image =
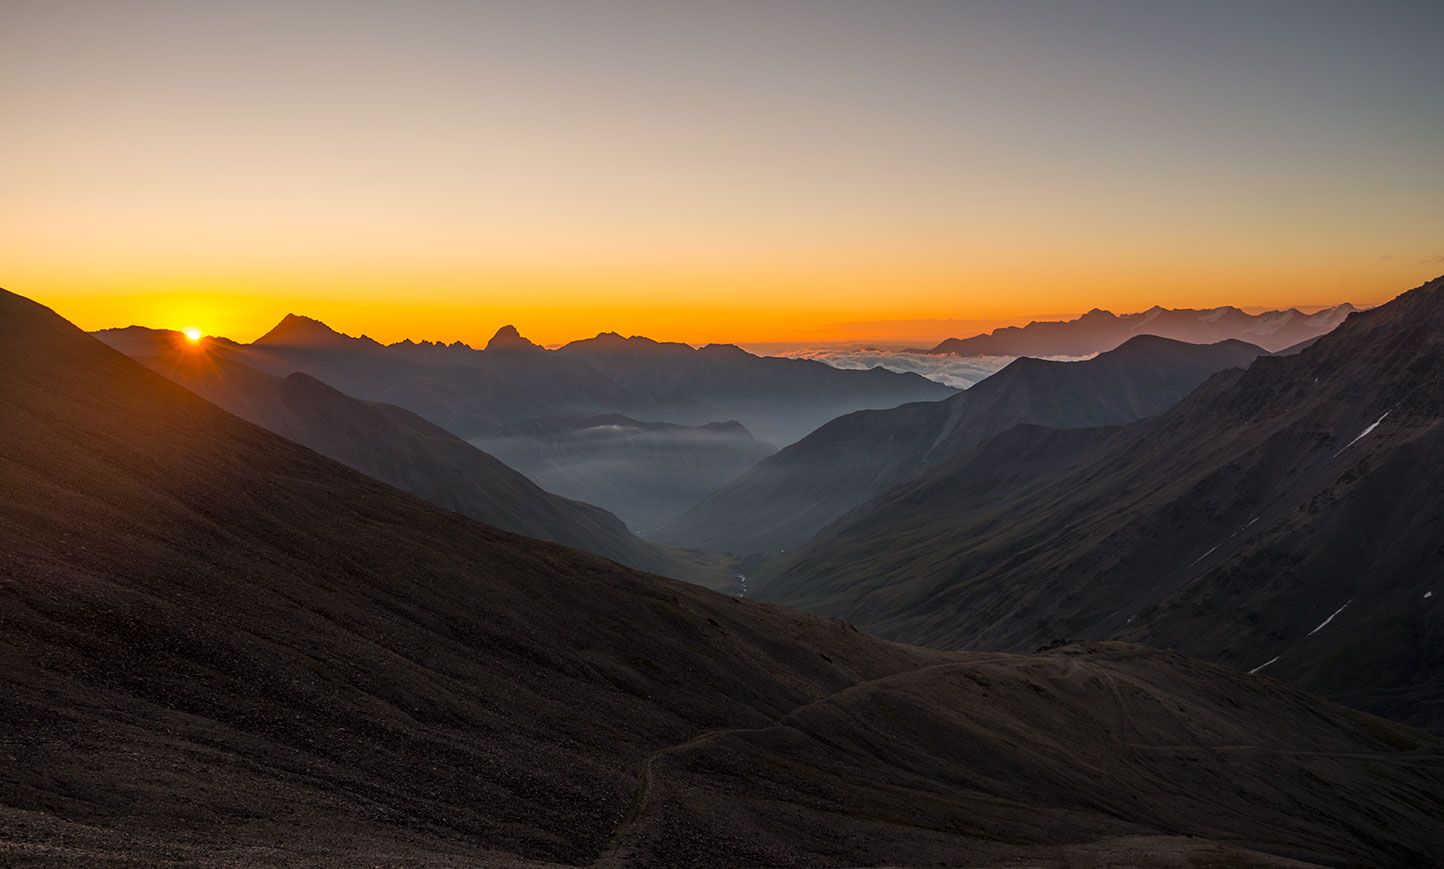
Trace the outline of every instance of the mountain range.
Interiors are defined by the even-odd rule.
[[[1070,321],[1035,321],[1021,327],[1005,327],[968,338],[949,338],[924,353],[966,356],[1085,356],[1112,350],[1133,337],[1146,334],[1187,342],[1205,344],[1234,339],[1258,345],[1274,353],[1327,333],[1357,309],[1346,303],[1307,314],[1295,308],[1250,314],[1231,306],[1208,309],[1171,309],[1155,306],[1143,312],[1120,315],[1096,308]]]
[[[366,337],[346,336],[313,319],[291,313],[251,345],[210,337],[207,342],[252,369],[279,377],[302,372],[352,397],[401,407],[500,457],[554,493],[593,502],[624,518],[634,528],[652,529],[676,519],[683,511],[775,450],[770,443],[794,440],[840,413],[950,396],[956,390],[914,374],[898,374],[883,369],[843,371],[818,362],[754,356],[730,345],[712,345],[699,349],[638,338],[610,340],[605,336],[552,351],[526,340],[513,326],[502,327],[482,351],[464,344],[404,341],[386,346]],[[107,340],[122,341],[123,330],[106,330]],[[753,431],[772,433],[773,439],[753,437]],[[626,423],[596,425],[601,417]]]
[[[915,374],[900,374],[881,369],[843,371],[814,361],[755,356],[731,345],[711,345],[698,349],[636,337],[627,339],[608,333],[549,352],[521,337],[514,327],[503,327],[483,351],[459,343],[403,342],[384,346],[364,336],[353,339],[309,318],[290,315],[248,347],[259,356],[250,364],[279,375],[301,370],[350,394],[403,406],[465,438],[492,436],[513,423],[550,418],[582,418],[616,413],[641,421],[695,425],[736,420],[765,442],[789,443],[842,412],[945,397],[956,391]]]
[[[0,402],[8,418],[0,434],[0,643],[8,696],[0,708],[0,853],[8,861],[156,864],[160,862],[709,865],[1009,863],[1049,864],[1421,864],[1435,857],[1444,795],[1444,744],[1436,737],[1317,699],[1283,683],[1127,643],[1069,644],[1035,655],[941,652],[875,640],[841,623],[649,576],[565,547],[513,535],[436,507],[231,415],[20,297],[0,291]],[[1419,420],[1407,392],[1383,395],[1405,420]],[[1325,362],[1328,340],[1295,358]],[[1427,386],[1435,369],[1409,372]]]
[[[751,584],[761,596],[844,617],[888,638],[952,648],[1025,650],[1056,639],[1106,637],[1141,641],[1285,679],[1351,705],[1437,730],[1444,729],[1444,628],[1439,616],[1444,583],[1444,322],[1444,279],[1437,279],[1370,311],[1354,313],[1334,331],[1293,355],[1259,357],[1246,369],[1221,370],[1167,412],[1124,426],[1076,430],[1024,426],[1002,433],[848,512]]]
[[[1266,351],[1235,339],[1210,345],[1193,345],[1154,336],[1136,336],[1117,348],[1084,362],[1059,362],[1023,357],[963,392],[940,402],[914,403],[887,410],[860,411],[835,419],[704,499],[673,524],[654,534],[656,540],[742,555],[795,548],[846,512],[998,433],[1024,423],[1062,428],[1083,428],[1134,421],[1164,411],[1220,369],[1245,366]]]
[[[460,343],[446,345],[405,341],[385,347],[369,338],[346,336],[315,320],[291,314],[249,346],[245,363],[281,377],[299,370],[356,397],[402,406],[464,438],[494,432],[506,424],[541,417],[589,415],[605,412],[632,413],[645,416],[652,412],[706,414],[699,404],[682,397],[667,400],[623,388],[591,367],[549,352],[528,352],[503,345],[495,350],[477,350]]]
[[[565,358],[584,362],[627,389],[650,395],[695,397],[714,412],[709,420],[690,420],[683,416],[666,420],[676,422],[738,421],[763,441],[780,446],[792,443],[838,415],[861,409],[893,407],[906,402],[943,399],[957,391],[913,373],[896,373],[880,367],[865,369],[841,369],[809,359],[755,356],[731,344],[711,344],[695,349],[686,344],[654,341],[645,337],[603,333],[594,338],[572,342],[554,351]]]
[[[247,348],[218,338],[191,342],[177,332],[131,327],[95,333],[98,338],[239,417],[430,502],[512,532],[577,547],[633,567],[718,588],[730,588],[736,581],[724,558],[680,551],[643,541],[630,532],[618,517],[598,507],[551,493],[495,457],[409,411],[388,404],[359,400],[300,372],[279,377],[256,370],[238,360],[253,358]]]

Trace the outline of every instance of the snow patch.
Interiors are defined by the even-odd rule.
[[[1379,419],[1365,428],[1362,432],[1332,456],[1335,458],[1345,450],[1364,437],[1370,434],[1390,413],[1386,411]]]
[[[1306,636],[1311,636],[1326,626],[1351,603],[1351,599],[1333,613],[1308,634]]]
[[[1217,549],[1218,549],[1220,544],[1211,548],[1188,565],[1187,567],[1192,567],[1201,561]]]
[[[1256,667],[1249,671],[1249,674],[1256,674],[1261,670],[1276,662],[1282,656],[1279,655]]]
[[[1423,599],[1430,599],[1433,595],[1433,591],[1428,591],[1423,594]]]

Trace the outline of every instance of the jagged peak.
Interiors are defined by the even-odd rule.
[[[505,351],[524,351],[543,350],[540,346],[520,335],[515,326],[509,324],[500,327],[484,348],[487,352]]]
[[[322,321],[302,315],[288,313],[277,325],[253,343],[259,345],[282,346],[336,346],[362,342],[375,343],[367,338],[353,338],[333,329]]]

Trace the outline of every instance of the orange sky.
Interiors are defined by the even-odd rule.
[[[289,311],[315,316],[348,333],[482,343],[504,322],[548,345],[609,330],[691,342],[929,341],[1039,316],[1166,306],[1373,304],[1444,271],[1444,119],[1438,89],[1429,9],[1382,15],[1341,4],[1295,16],[1287,4],[1166,4],[1167,14],[1140,15],[1138,4],[766,4],[509,4],[274,2],[223,5],[119,0],[101,3],[8,3],[0,13],[0,105],[7,123],[0,169],[0,285],[44,302],[87,329],[138,323],[253,339]]]
[[[501,324],[513,323],[531,340],[551,345],[609,330],[693,343],[722,342],[783,345],[833,342],[926,343],[1035,319],[1073,317],[1096,302],[1119,313],[1140,310],[1159,300],[1178,307],[1241,303],[1255,307],[1313,306],[1347,300],[1363,305],[1377,303],[1420,281],[1417,275],[1361,276],[1354,282],[1325,277],[1295,289],[1227,293],[1212,285],[1153,292],[1151,283],[1133,291],[1101,286],[1087,296],[983,291],[929,294],[915,286],[883,294],[899,303],[841,309],[827,303],[833,292],[768,299],[764,293],[717,291],[718,299],[696,291],[693,299],[619,304],[582,281],[577,288],[514,277],[493,291],[459,292],[450,302],[431,285],[408,289],[360,288],[351,279],[338,282],[353,289],[340,299],[323,284],[277,293],[198,290],[92,292],[99,281],[84,281],[82,291],[30,292],[23,283],[13,287],[55,308],[86,330],[133,324],[176,329],[196,326],[206,332],[248,342],[267,330],[289,311],[313,316],[348,334],[367,334],[385,343],[408,338],[466,342],[480,347]],[[561,306],[557,298],[576,297],[576,303]]]

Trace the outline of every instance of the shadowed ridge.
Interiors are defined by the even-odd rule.
[[[1237,353],[1249,361],[1268,352],[1262,348],[1240,339],[1232,338],[1201,345],[1146,333],[1131,337],[1116,348],[1098,355],[1116,355],[1120,361],[1125,362],[1153,357],[1163,354],[1183,355],[1202,352]],[[1197,351],[1199,347],[1211,348],[1211,351]]]
[[[1289,680],[1361,708],[1437,730],[1444,729],[1444,624],[1438,617],[1444,553],[1437,530],[1444,522],[1444,365],[1444,281],[1441,277],[1368,311],[1350,313],[1342,325],[1296,354],[1261,356],[1246,369],[1219,371],[1166,413],[1116,430],[1097,429],[1068,442],[1020,430],[1005,432],[920,477],[861,505],[749,585],[766,597],[853,619],[890,638],[948,646],[1026,649],[1060,636],[1119,637],[1167,647]]]
[[[1150,335],[1133,337],[1116,349],[1082,362],[1064,362],[1021,357],[967,390],[941,402],[907,404],[888,410],[866,411],[840,416],[706,497],[674,523],[655,534],[656,539],[678,545],[744,555],[795,548],[851,509],[977,445],[984,439],[1021,423],[1077,428],[1130,422],[1162,412],[1218,370],[1246,365],[1266,351],[1243,342],[1227,341],[1212,345],[1195,345]]]
[[[382,481],[434,503],[508,531],[577,547],[630,566],[716,588],[730,588],[736,582],[724,559],[679,551],[640,540],[615,516],[600,508],[547,492],[493,456],[410,412],[388,404],[358,400],[301,371],[280,378],[245,365],[251,349],[212,338],[197,346],[176,333],[133,329],[96,334],[104,341],[232,413]]]

